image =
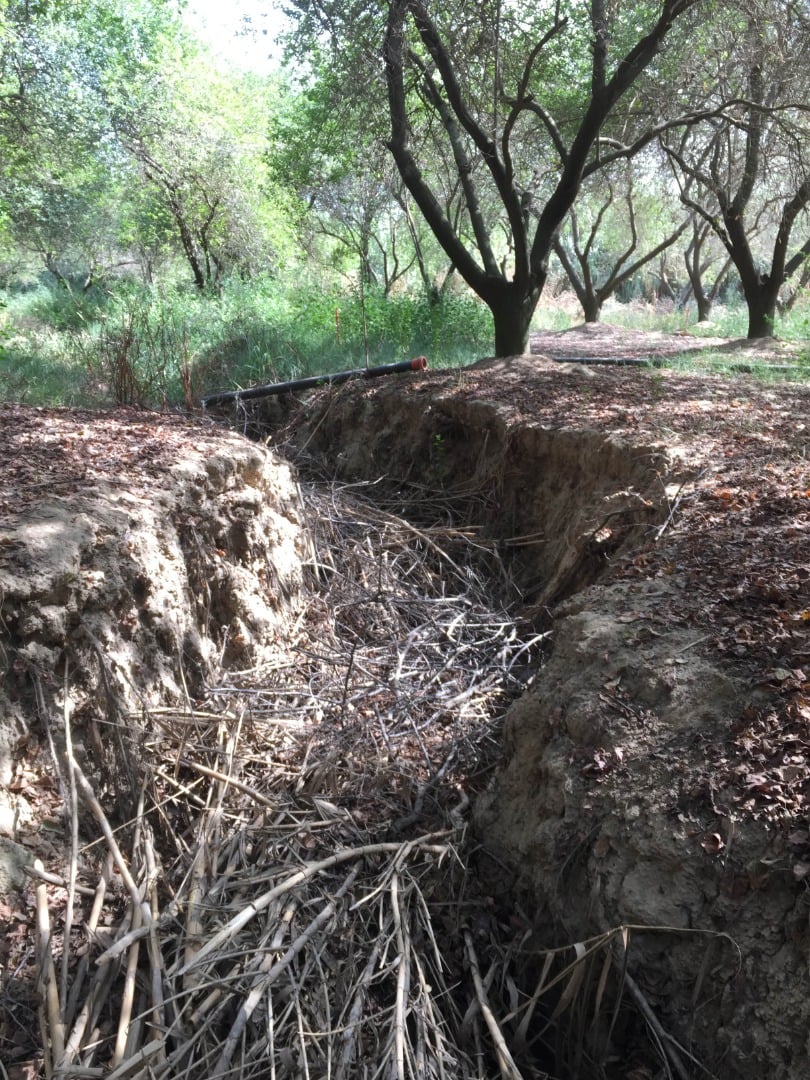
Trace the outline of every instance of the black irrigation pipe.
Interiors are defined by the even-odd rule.
[[[337,385],[355,378],[367,379],[400,372],[427,370],[428,362],[423,355],[414,359],[366,368],[356,369],[335,373],[308,377],[290,381],[254,387],[243,390],[221,392],[209,395],[202,399],[203,407],[257,398],[330,385]]]

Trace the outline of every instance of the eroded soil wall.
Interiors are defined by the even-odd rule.
[[[588,375],[554,373],[583,391],[577,424],[551,419],[535,384],[538,419],[521,402],[520,362],[502,376],[513,381],[488,400],[480,382],[467,387],[464,374],[417,387],[360,389],[327,396],[295,427],[294,441],[336,476],[422,486],[429,498],[440,492],[459,522],[476,524],[497,549],[525,602],[524,614],[552,617],[550,660],[507,716],[502,765],[475,809],[476,833],[493,856],[490,888],[521,897],[521,912],[530,914],[525,993],[533,993],[531,948],[563,947],[613,931],[614,964],[627,963],[629,997],[656,1017],[669,1075],[797,1080],[810,1072],[810,941],[802,846],[803,755],[790,765],[796,718],[808,713],[799,656],[779,626],[800,625],[809,604],[799,548],[807,534],[801,449],[759,432],[754,416],[773,418],[795,406],[774,396],[754,405],[752,389],[724,383],[678,387],[683,397],[670,413],[649,409],[658,424],[673,425],[668,442],[610,434],[610,410],[625,429],[632,413],[603,395],[601,424],[588,425]],[[751,580],[717,544],[744,544],[744,533],[712,526],[712,507],[743,507],[735,492],[754,503],[760,467],[773,474],[775,491],[795,489],[796,504],[780,497],[773,531],[752,531],[787,577],[753,578],[778,642],[757,656],[750,630],[735,634],[734,596],[751,596]],[[722,593],[724,572],[738,580],[719,619],[703,580],[702,550]],[[600,1051],[628,1074],[627,1046],[600,1043]],[[771,815],[769,805],[781,790],[786,813]],[[596,1023],[587,1035],[594,1051],[604,1034]],[[672,429],[685,420],[694,426],[686,441]],[[661,388],[649,378],[639,384],[652,398]],[[631,574],[616,571],[633,558],[639,562]],[[756,465],[762,440],[770,459]],[[677,535],[671,544],[668,530],[677,513]],[[505,888],[505,864],[514,876]]]
[[[449,391],[404,393],[397,384],[369,390],[352,387],[324,398],[294,422],[293,439],[297,448],[320,459],[321,466],[335,476],[403,486],[403,502],[410,502],[423,491],[426,504],[438,501],[447,507],[456,524],[479,526],[484,539],[493,543],[526,604],[542,608],[595,582],[615,554],[644,545],[668,512],[667,485],[676,482],[680,470],[662,444],[628,441],[594,429],[520,421],[503,401],[477,400],[466,394],[463,381]]]
[[[125,413],[87,417],[66,410],[41,421],[34,412],[21,410],[14,422],[21,464],[40,479],[36,486],[21,472],[14,507],[19,511],[0,526],[0,655],[0,826],[26,814],[18,800],[13,809],[2,791],[12,776],[14,746],[26,737],[32,717],[60,732],[65,716],[97,743],[96,752],[105,757],[117,748],[103,747],[98,725],[192,697],[222,667],[248,667],[270,657],[300,603],[302,563],[307,550],[296,483],[290,467],[240,436],[167,418]]]

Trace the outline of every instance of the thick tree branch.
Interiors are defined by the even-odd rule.
[[[383,48],[391,125],[391,137],[387,145],[393,156],[403,180],[442,248],[468,284],[482,297],[487,290],[487,275],[468,251],[421,173],[412,150],[408,123],[404,79],[404,25],[409,6],[409,0],[391,0]]]
[[[806,178],[794,195],[784,206],[775,240],[772,261],[771,274],[780,284],[795,272],[810,250],[810,238],[799,250],[788,263],[787,252],[791,233],[797,217],[810,203],[810,178]]]
[[[515,275],[517,280],[528,280],[529,269],[527,229],[520,198],[514,185],[512,171],[499,155],[496,143],[473,115],[466,102],[455,72],[454,65],[424,4],[419,0],[407,0],[407,4],[422,42],[432,58],[441,77],[451,110],[478,150],[492,178],[507,216],[515,245]],[[491,272],[485,261],[485,271]]]
[[[592,96],[571,147],[556,189],[548,200],[539,220],[531,250],[531,266],[535,275],[541,272],[557,231],[572,205],[581,185],[591,150],[599,136],[603,123],[621,98],[653,59],[676,18],[694,6],[697,0],[665,0],[659,17],[652,29],[625,55],[600,93]]]
[[[496,258],[493,252],[487,227],[476,188],[473,172],[473,168],[465,149],[462,136],[455,116],[446,103],[426,67],[415,55],[411,55],[411,62],[422,74],[424,88],[430,102],[438,114],[448,137],[461,184],[477,247],[481,255],[485,271],[489,274],[495,275],[499,272]]]
[[[513,173],[510,146],[511,134],[523,109],[530,109],[536,113],[546,128],[551,139],[560,156],[561,161],[565,159],[567,150],[557,127],[550,114],[534,101],[528,90],[534,65],[542,50],[567,26],[568,20],[557,17],[554,23],[531,50],[523,69],[516,93],[513,97],[505,97],[506,104],[511,108],[505,122],[501,142],[503,156],[511,179]]]

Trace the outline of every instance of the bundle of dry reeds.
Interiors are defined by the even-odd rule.
[[[38,888],[42,1036],[47,1077],[164,1080],[235,1077],[309,1080],[542,1077],[536,1050],[548,1025],[540,1001],[552,989],[558,1013],[581,1001],[587,984],[598,1014],[607,990],[615,932],[585,946],[535,959],[541,976],[534,993],[519,991],[510,971],[517,951],[512,930],[498,942],[497,924],[471,871],[465,821],[470,795],[493,763],[501,714],[536,659],[543,634],[519,634],[508,608],[494,602],[480,566],[481,543],[475,533],[443,522],[417,526],[331,483],[301,489],[312,535],[310,596],[271,665],[225,675],[204,700],[109,721],[129,770],[134,810],[124,822],[107,818],[121,779],[108,763],[91,778],[70,758],[73,857],[58,910],[42,871]]]

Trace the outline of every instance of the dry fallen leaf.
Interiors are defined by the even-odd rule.
[[[725,844],[720,834],[716,833],[705,834],[701,840],[700,845],[706,853],[714,855],[718,854],[725,848]]]

